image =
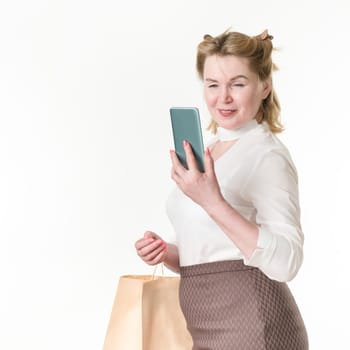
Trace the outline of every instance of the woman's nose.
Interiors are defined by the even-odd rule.
[[[233,97],[232,97],[230,89],[227,87],[228,88],[223,88],[221,92],[220,97],[221,101],[225,103],[231,103],[233,101]]]

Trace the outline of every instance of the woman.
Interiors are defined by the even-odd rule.
[[[197,48],[197,71],[204,84],[204,97],[213,122],[209,126],[215,135],[205,152],[205,173],[199,172],[189,143],[183,141],[189,170],[181,165],[174,151],[171,151],[172,177],[177,186],[170,195],[167,204],[167,211],[176,233],[176,244],[167,243],[155,233],[148,231],[135,245],[138,254],[146,263],[153,265],[162,262],[171,269],[180,273],[180,302],[195,349],[240,350],[266,349],[273,350],[308,350],[307,334],[300,313],[286,282],[295,277],[303,261],[303,235],[300,224],[297,173],[288,151],[275,135],[283,130],[279,120],[280,107],[272,83],[272,73],[275,67],[270,56],[273,49],[272,38],[266,31],[254,38],[238,32],[226,32],[216,37],[206,35]]]

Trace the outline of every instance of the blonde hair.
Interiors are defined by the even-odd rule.
[[[196,66],[199,76],[203,81],[203,74],[205,61],[207,57],[214,55],[226,56],[231,55],[248,59],[249,68],[252,72],[256,73],[261,81],[272,80],[272,72],[278,69],[273,62],[271,56],[273,49],[272,41],[273,37],[265,30],[262,34],[255,36],[249,36],[242,33],[226,31],[221,35],[214,37],[208,34],[203,37],[203,41],[198,44],[197,51],[197,55]],[[284,128],[280,121],[280,104],[277,96],[272,86],[271,93],[262,101],[261,108],[261,116],[258,120],[259,123],[266,122],[273,133],[283,132]],[[217,130],[217,124],[213,119],[207,128],[215,134]]]

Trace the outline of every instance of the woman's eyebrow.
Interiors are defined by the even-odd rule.
[[[238,75],[233,77],[229,80],[232,81],[242,78],[248,80],[248,77],[244,75]],[[218,82],[217,80],[210,78],[206,78],[205,81],[210,82]]]
[[[232,78],[231,77],[231,81],[241,78],[248,80],[248,77],[244,75],[238,75],[236,76]]]

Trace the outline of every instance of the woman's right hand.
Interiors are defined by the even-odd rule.
[[[161,239],[162,238],[150,230],[144,233],[144,237],[140,239],[135,242],[135,246],[137,253],[144,262],[150,265],[156,265],[160,263],[164,262],[165,257],[167,252],[167,243]]]

